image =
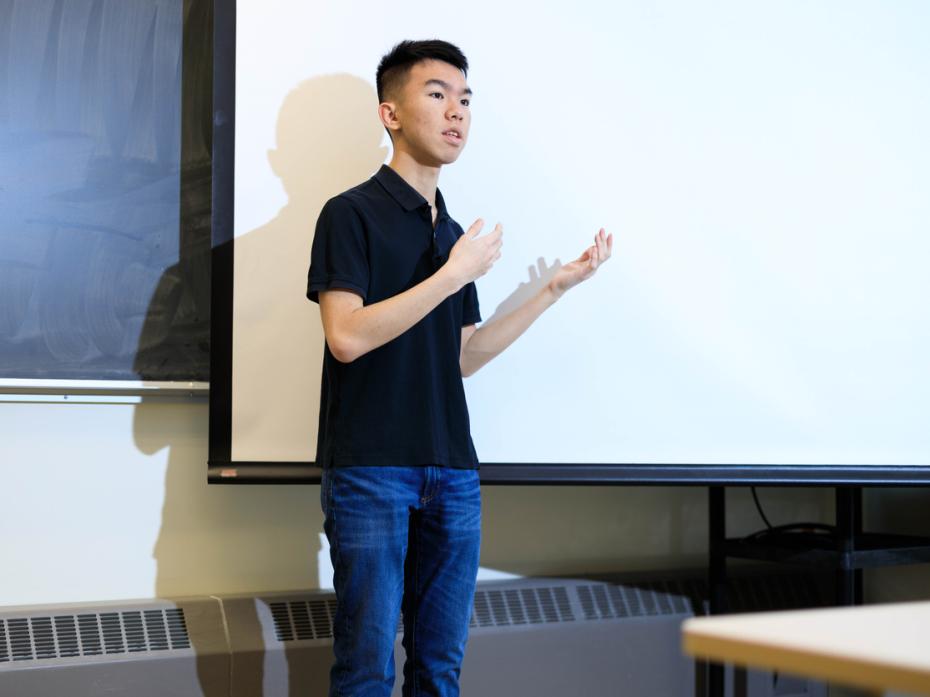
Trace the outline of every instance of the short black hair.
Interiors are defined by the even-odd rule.
[[[379,103],[384,102],[386,94],[392,92],[403,82],[413,65],[426,60],[439,60],[454,66],[467,76],[468,64],[466,57],[458,47],[448,42],[436,39],[415,41],[406,40],[399,43],[382,57],[376,72],[376,86]]]

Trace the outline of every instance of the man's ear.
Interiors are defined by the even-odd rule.
[[[378,108],[379,116],[385,128],[392,132],[399,131],[401,126],[397,113],[397,103],[385,101],[381,103]]]

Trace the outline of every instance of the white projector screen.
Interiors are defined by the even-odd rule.
[[[231,460],[255,462],[312,462],[315,454],[323,338],[318,308],[304,297],[310,248],[317,215],[326,199],[368,178],[390,155],[390,142],[377,120],[374,72],[380,57],[402,38],[443,38],[459,45],[470,59],[473,125],[466,151],[439,178],[450,212],[465,228],[478,217],[504,224],[504,257],[477,283],[483,318],[494,322],[538,288],[554,265],[578,257],[602,225],[615,235],[614,257],[592,280],[572,290],[507,351],[465,382],[476,450],[483,463],[650,463],[930,465],[930,5],[923,2],[778,1],[766,2],[542,2],[526,5],[477,0],[459,4],[238,0],[236,21],[235,188]]]

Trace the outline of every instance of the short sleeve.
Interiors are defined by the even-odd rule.
[[[320,213],[316,226],[311,252],[311,258],[308,278],[307,297],[314,302],[319,302],[319,292],[336,288],[345,289],[358,293],[365,300],[368,292],[369,278],[369,262],[366,238],[363,224],[358,212],[345,197],[337,196],[326,203]]]
[[[481,322],[481,317],[476,287],[474,281],[463,287],[463,311],[462,326],[468,326]]]

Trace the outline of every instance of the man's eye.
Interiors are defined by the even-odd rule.
[[[429,94],[429,96],[433,97],[437,97],[441,99],[443,98],[443,94],[438,92],[434,92]]]
[[[460,103],[464,106],[470,106],[470,100],[468,99],[462,99]]]

